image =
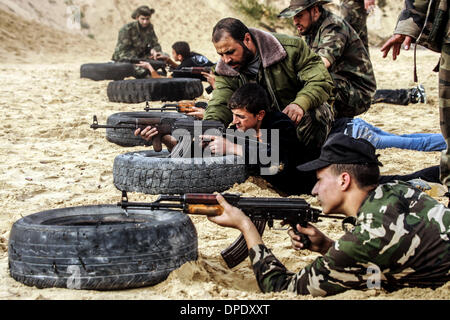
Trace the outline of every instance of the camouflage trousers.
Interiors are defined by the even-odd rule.
[[[348,117],[352,118],[358,115],[363,113],[368,110],[371,104],[372,97],[363,92],[361,89],[356,88],[349,82],[343,79],[338,79],[331,73],[334,80],[335,88],[335,101],[334,105],[336,112],[335,118]]]
[[[328,137],[335,119],[335,113],[334,108],[327,103],[325,103],[318,107],[305,113],[305,114],[297,127],[297,137],[311,157],[316,158],[320,157],[320,151],[322,146]]]
[[[440,179],[445,186],[450,187],[450,150],[449,146],[450,140],[450,44],[444,44],[441,51],[439,78],[439,96],[440,118],[440,122],[441,130],[447,144],[447,149],[442,152],[440,170],[441,168]]]
[[[341,0],[340,12],[342,17],[355,29],[367,50],[369,52],[368,38],[367,23],[366,25],[368,13],[365,9],[364,4],[364,0]]]

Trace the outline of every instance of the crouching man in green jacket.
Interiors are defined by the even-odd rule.
[[[406,183],[399,181],[378,185],[379,175],[379,162],[373,146],[364,139],[357,139],[338,133],[331,136],[324,145],[318,159],[299,166],[298,170],[307,171],[316,170],[317,182],[312,191],[319,200],[324,214],[342,213],[355,223],[355,227],[335,242],[310,224],[305,228],[297,225],[298,232],[308,236],[311,242],[310,250],[323,254],[312,263],[296,273],[287,270],[263,243],[260,235],[250,219],[239,209],[231,206],[218,194],[217,199],[225,211],[222,215],[208,218],[217,224],[238,229],[242,232],[247,243],[249,254],[259,287],[264,292],[285,290],[305,295],[322,296],[337,294],[352,289],[372,289],[383,288],[389,291],[409,287],[426,287],[435,288],[443,285],[450,280],[450,210],[426,194]],[[289,231],[294,249],[304,249],[299,237],[291,230]]]
[[[333,80],[318,55],[311,51],[301,38],[278,34],[273,34],[256,29],[248,28],[240,20],[232,18],[226,18],[219,21],[214,28],[212,40],[217,52],[221,58],[217,64],[215,71],[216,88],[205,112],[204,119],[221,121],[227,126],[232,122],[232,112],[227,108],[227,104],[234,91],[246,83],[255,82],[264,87],[270,95],[271,103],[271,110],[284,112],[296,124],[297,136],[300,141],[308,149],[318,154],[330,131],[334,118],[334,112],[332,108],[327,102],[331,97],[333,86]]]

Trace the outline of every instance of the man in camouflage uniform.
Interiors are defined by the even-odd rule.
[[[440,118],[441,130],[448,147],[450,140],[450,39],[449,0],[405,0],[405,6],[399,17],[393,36],[385,43],[381,49],[383,53],[383,57],[386,57],[392,47],[393,51],[393,60],[395,60],[400,53],[402,44],[407,51],[413,41],[414,42],[436,52],[441,52],[439,68],[439,96]],[[443,151],[441,158],[441,182],[450,188],[450,147]]]
[[[271,110],[283,111],[297,126],[297,137],[307,150],[316,154],[320,154],[320,149],[329,134],[334,118],[333,109],[327,102],[332,93],[333,81],[323,64],[319,56],[310,50],[304,41],[300,38],[279,34],[274,34],[251,28],[247,28],[240,20],[232,18],[226,18],[219,21],[214,28],[212,40],[217,52],[221,58],[215,67],[215,84],[216,88],[205,112],[204,120],[220,120],[227,126],[232,120],[232,113],[227,106],[228,101],[235,90],[245,84],[251,82],[257,82],[266,89],[271,100]]]
[[[324,214],[335,213],[345,214],[348,220],[354,222],[354,227],[338,240],[334,241],[326,236],[310,224],[305,229],[297,224],[297,231],[308,237],[311,242],[309,249],[321,253],[320,257],[297,273],[288,271],[264,244],[260,235],[250,219],[239,209],[231,206],[219,194],[217,198],[224,210],[223,215],[208,218],[219,225],[240,229],[243,234],[249,250],[249,255],[259,287],[264,292],[288,290],[295,293],[322,296],[337,294],[352,289],[383,289],[391,291],[407,287],[426,287],[435,288],[441,286],[450,280],[450,210],[426,194],[406,183],[397,181],[378,186],[379,172],[379,162],[373,146],[364,139],[355,139],[341,133],[330,136],[324,145],[319,159],[302,165],[297,168],[303,171],[316,170],[318,181],[312,191],[320,202]],[[289,233],[294,249],[305,249],[299,235],[291,229]]]
[[[155,10],[151,9],[147,6],[140,6],[133,12],[132,17],[135,21],[127,24],[122,27],[119,32],[117,44],[113,55],[112,60],[117,62],[130,60],[131,59],[147,59],[156,56],[157,52],[161,52],[161,47],[159,43],[152,24],[150,23],[150,19]],[[148,73],[148,70],[143,68],[137,67],[136,70],[136,77],[141,78],[145,77]]]
[[[291,0],[290,6],[280,13],[278,17],[287,18],[292,18],[300,36],[303,36],[309,47],[320,56],[328,69],[334,81],[336,97],[334,105],[336,109],[336,118],[356,116],[368,110],[371,104],[372,98],[376,90],[376,83],[371,61],[366,48],[357,34],[346,21],[334,14],[324,9],[321,5],[333,2],[330,0]]]
[[[368,8],[375,6],[375,0],[340,0],[340,11],[342,16],[353,28],[357,33],[367,50],[369,52],[368,33],[367,26]]]

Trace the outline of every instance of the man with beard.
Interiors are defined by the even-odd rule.
[[[270,33],[247,27],[240,20],[233,18],[226,18],[219,21],[214,28],[212,40],[217,52],[221,57],[215,69],[215,89],[204,116],[204,120],[219,120],[227,126],[232,122],[232,113],[227,106],[228,101],[236,90],[243,85],[250,82],[256,82],[265,88],[269,94],[271,102],[270,110],[277,110],[287,114],[296,126],[297,136],[302,145],[310,152],[318,154],[330,131],[334,118],[333,109],[327,102],[332,93],[333,82],[319,56],[312,52],[303,40],[297,37]]]
[[[118,37],[118,41],[113,55],[112,60],[118,62],[126,60],[148,59],[155,58],[157,53],[161,51],[161,47],[150,20],[155,11],[147,6],[140,6],[133,12],[132,17],[135,21],[127,24],[120,29]],[[136,77],[143,78],[149,73],[147,69],[138,67],[136,69]]]
[[[311,49],[319,55],[333,78],[336,90],[336,100],[334,105],[337,113],[336,118],[356,116],[368,110],[371,104],[372,97],[376,90],[376,83],[371,61],[365,46],[353,28],[343,19],[324,9],[321,5],[332,2],[331,0],[292,0],[289,7],[282,11],[278,16],[284,18],[293,18],[293,22],[300,36],[304,36],[305,41]]]
[[[337,118],[347,117],[351,118],[368,110],[371,104],[380,102],[404,105],[426,101],[422,85],[409,89],[400,89],[394,90],[390,89],[376,90],[376,82],[371,61],[367,48],[356,32],[347,21],[325,9],[323,5],[332,2],[331,0],[292,0],[289,7],[284,10],[278,16],[282,18],[293,18],[293,22],[297,29],[299,36],[303,36],[310,48],[319,55],[328,69],[334,81],[336,98],[335,105]]]

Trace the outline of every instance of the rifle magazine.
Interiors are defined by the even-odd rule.
[[[230,246],[222,251],[221,255],[227,265],[230,269],[238,265],[248,257],[248,250],[246,242],[242,233]],[[266,224],[266,220],[254,220],[253,222],[259,233],[261,235],[263,234]]]

